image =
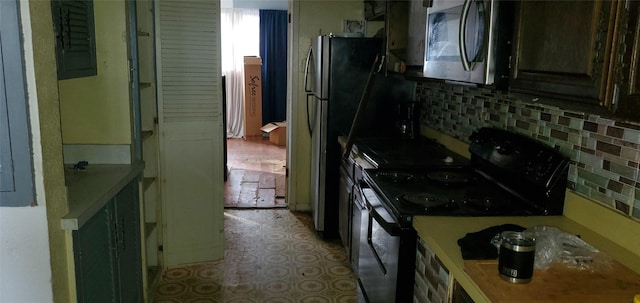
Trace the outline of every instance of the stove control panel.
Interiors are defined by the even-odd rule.
[[[562,178],[566,179],[566,173],[568,166],[568,159],[558,151],[541,142],[526,136],[495,128],[482,128],[472,134],[470,138],[471,142],[469,149],[472,155],[472,162],[481,166],[486,173],[499,180],[509,183],[525,183],[529,186],[533,185],[538,187],[547,188],[553,185],[557,180]]]

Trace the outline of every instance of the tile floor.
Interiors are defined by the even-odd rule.
[[[269,141],[259,137],[246,140],[242,139],[228,139],[228,178],[225,185],[225,208],[257,208],[286,207],[285,192],[286,147],[274,145]]]
[[[226,209],[225,214],[225,233],[226,247],[224,260],[169,269],[165,273],[154,294],[154,302],[159,303],[266,302],[307,302],[311,303],[338,302],[357,302],[356,288],[357,283],[349,265],[347,256],[344,249],[338,240],[324,241],[319,238],[313,228],[313,221],[309,213],[298,213],[283,209]]]
[[[319,238],[313,227],[313,220],[310,213],[292,212],[284,208],[284,183],[285,147],[278,147],[261,140],[229,139],[228,144],[228,160],[229,174],[225,189],[225,256],[223,260],[167,269],[153,294],[153,303],[272,302],[300,302],[304,303],[345,302],[357,302],[356,288],[357,283],[349,264],[348,257],[339,240],[326,241]]]

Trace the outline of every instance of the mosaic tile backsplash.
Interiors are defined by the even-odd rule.
[[[614,209],[625,216],[640,220],[640,124],[618,121],[587,113],[565,110],[558,107],[522,101],[513,98],[500,91],[489,89],[443,83],[429,83],[417,83],[416,97],[422,105],[420,122],[425,125],[469,144],[468,138],[475,129],[486,126],[502,128],[530,136],[557,148],[571,159],[569,174],[568,187],[576,192]]]

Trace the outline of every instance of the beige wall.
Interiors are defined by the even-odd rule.
[[[79,78],[59,81],[60,107],[62,123],[63,144],[130,144],[132,140],[131,131],[129,92],[129,76],[127,58],[127,39],[125,1],[117,0],[94,1],[97,63],[97,76]]]
[[[69,242],[66,233],[61,230],[60,218],[67,213],[67,203],[62,156],[62,148],[56,68],[50,1],[21,1],[19,5],[23,43],[25,77],[29,117],[35,192],[35,203],[28,207],[0,207],[0,214],[0,268],[0,302],[72,302],[69,279],[69,261],[66,247]]]
[[[98,76],[58,81],[56,72],[55,45],[50,5],[50,1],[29,1],[31,15],[33,55],[38,103],[42,150],[42,178],[44,182],[44,196],[41,200],[46,201],[52,278],[51,282],[54,302],[75,302],[75,288],[73,268],[73,257],[70,251],[71,243],[70,235],[61,229],[60,220],[68,211],[62,151],[63,136],[66,144],[131,144],[131,130],[128,79],[126,36],[126,18],[124,1],[94,1]]]
[[[310,174],[311,142],[307,127],[306,96],[303,85],[304,81],[304,68],[308,50],[311,44],[311,39],[318,35],[341,32],[343,31],[343,20],[348,19],[363,20],[363,12],[364,6],[362,1],[317,1],[303,0],[305,1],[294,1],[292,14],[296,14],[293,18],[292,30],[293,40],[293,59],[292,74],[298,78],[291,81],[294,85],[292,100],[288,105],[291,109],[289,120],[296,126],[291,129],[290,141],[296,143],[291,148],[289,159],[290,166],[289,187],[296,190],[288,193],[288,203],[294,210],[310,210]]]
[[[60,227],[60,219],[68,212],[66,190],[64,179],[64,170],[62,158],[62,144],[55,55],[55,44],[51,19],[50,1],[30,1],[30,6],[32,30],[33,55],[38,102],[43,164],[42,176],[44,183],[48,223],[52,277],[51,281],[53,292],[54,302],[72,302],[69,290],[69,265],[67,257],[67,241],[71,241]]]

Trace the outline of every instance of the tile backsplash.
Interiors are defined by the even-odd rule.
[[[428,82],[416,84],[416,98],[422,105],[420,122],[424,125],[468,143],[468,138],[475,129],[487,126],[502,128],[530,136],[557,148],[571,159],[568,187],[576,192],[616,210],[623,215],[640,221],[640,124],[618,121],[592,114],[567,110],[557,107],[518,100],[500,91],[484,88],[443,83]]]

